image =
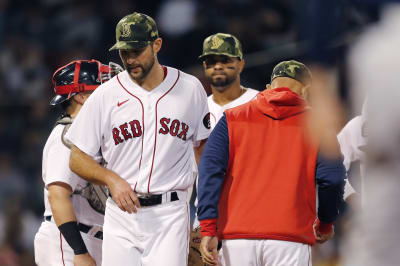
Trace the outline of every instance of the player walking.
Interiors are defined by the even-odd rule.
[[[104,216],[104,207],[100,197],[105,194],[101,188],[90,184],[69,170],[70,144],[64,137],[71,124],[92,91],[111,77],[112,69],[96,60],[79,60],[70,63],[60,68],[53,74],[52,82],[57,95],[51,100],[51,105],[62,105],[65,112],[57,122],[46,143],[43,153],[42,175],[45,184],[44,193],[45,210],[44,219],[35,237],[35,261],[39,266],[74,265],[101,265],[102,231],[102,227]],[[96,159],[100,160],[101,156],[97,155]]]
[[[108,186],[111,196],[107,201],[104,222],[103,265],[187,265],[189,229],[189,217],[187,199],[187,189],[194,183],[193,168],[193,143],[199,143],[194,152],[200,154],[209,133],[209,117],[206,94],[198,79],[173,68],[160,65],[157,56],[163,41],[159,37],[155,21],[149,16],[137,12],[121,18],[116,28],[116,43],[110,50],[117,49],[126,70],[99,88],[87,101],[67,135],[68,139],[75,145],[72,149],[70,164],[72,170],[86,179]],[[101,167],[91,158],[101,149],[104,159],[108,162],[107,167]]]

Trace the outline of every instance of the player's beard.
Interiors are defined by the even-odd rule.
[[[236,73],[233,75],[229,75],[225,73],[223,73],[220,77],[216,78],[213,75],[207,76],[206,77],[210,83],[214,88],[220,92],[226,91],[224,90],[235,81],[237,77]]]
[[[139,83],[145,79],[153,67],[155,62],[155,58],[153,55],[148,62],[141,64],[134,65],[130,66],[127,66],[127,68],[128,72],[132,79],[133,79]],[[142,70],[138,73],[132,73],[132,70],[138,67]]]

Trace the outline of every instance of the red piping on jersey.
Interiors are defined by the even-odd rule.
[[[180,75],[180,71],[178,69],[178,75],[176,80],[170,89],[163,95],[157,100],[155,107],[156,118],[155,119],[155,138],[154,142],[153,155],[151,169],[149,177],[148,186],[148,193],[150,193],[149,189],[150,185],[151,178],[154,164],[155,154],[156,148],[157,132],[157,126],[158,122],[157,117],[157,106],[160,100],[172,90],[176,84],[179,79]]]
[[[65,266],[64,257],[62,245],[62,235],[60,231],[60,245],[61,255],[63,266]]]
[[[141,105],[142,109],[142,125],[143,129],[142,134],[141,157],[140,155],[139,169],[140,171],[141,166],[143,150],[144,134],[145,130],[144,119],[144,107],[142,102],[138,97],[134,95],[125,88],[122,84],[119,79],[119,77],[117,74],[117,79],[122,88],[129,94],[137,99]],[[136,181],[134,192],[135,191],[137,183]]]

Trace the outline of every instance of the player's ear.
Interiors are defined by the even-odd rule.
[[[79,94],[74,95],[72,99],[73,101],[79,104],[83,105],[84,101],[83,97],[82,97],[81,93],[77,93]]]
[[[245,65],[245,60],[243,59],[239,61],[239,72],[240,74],[243,70]]]
[[[306,85],[301,88],[301,95],[304,99],[308,100],[309,98],[309,97],[311,86],[310,84]]]
[[[83,105],[85,101],[86,101],[90,94],[91,93],[86,93],[82,92],[84,93],[79,93],[73,97],[73,100],[78,103],[82,105]]]
[[[158,53],[162,46],[162,40],[161,38],[157,38],[152,44],[153,50],[155,54]]]
[[[271,89],[271,85],[269,84],[267,84],[266,87],[266,89]]]

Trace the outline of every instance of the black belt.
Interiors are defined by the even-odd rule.
[[[82,223],[78,223],[78,227],[79,231],[80,231],[87,234],[93,227]],[[99,231],[93,236],[99,239],[103,240],[103,232],[101,231]],[[44,216],[44,220],[47,221],[51,221],[52,217],[51,215],[49,216]]]
[[[138,199],[141,206],[145,206],[145,207],[157,205],[162,203],[162,194],[158,194],[156,195],[151,195],[144,197],[138,196]],[[178,195],[176,191],[172,192],[171,193],[170,202],[176,201],[179,200]],[[112,197],[111,193],[109,191],[109,196]]]

